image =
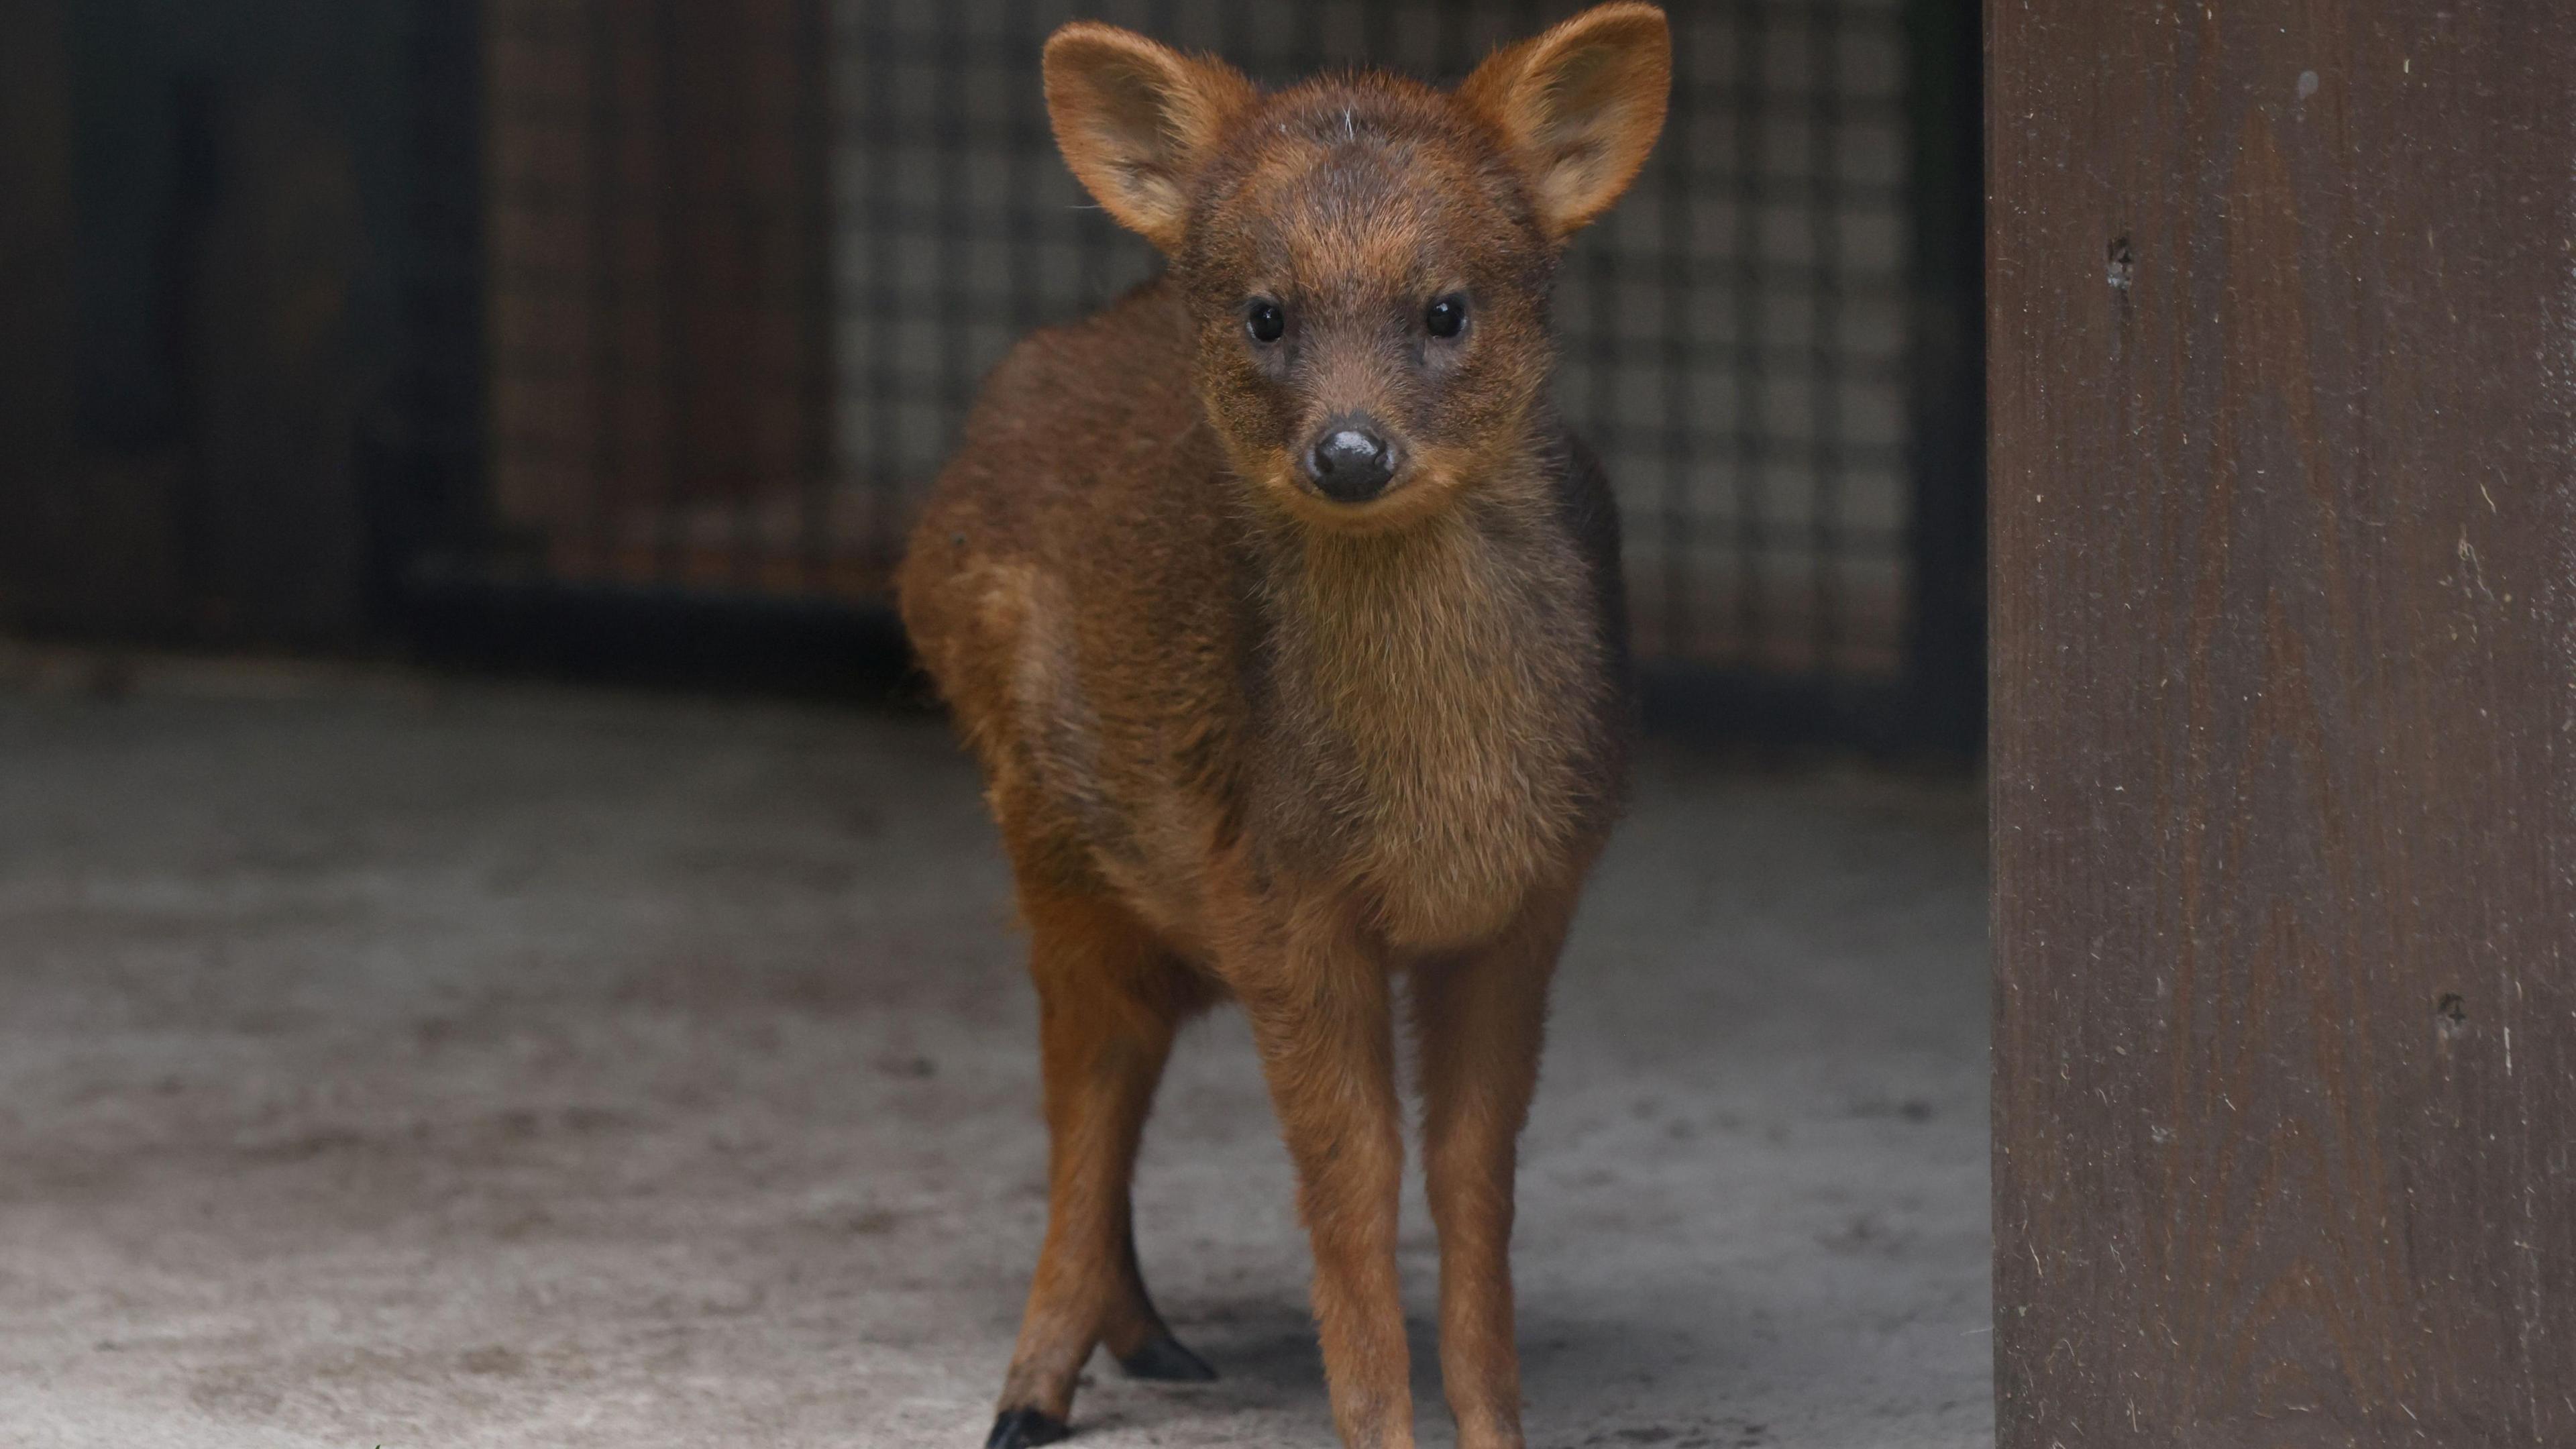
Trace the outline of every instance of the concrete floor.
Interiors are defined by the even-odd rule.
[[[932,719],[225,666],[160,666],[89,689],[83,665],[0,666],[0,1440],[12,1446],[969,1446],[982,1440],[1043,1217],[1031,1003],[972,772]],[[1748,775],[1663,749],[1575,931],[1524,1169],[1519,1264],[1533,1445],[1929,1449],[1990,1443],[1983,853],[1973,790],[1849,774]],[[1238,1019],[1222,1015],[1187,1039],[1150,1135],[1140,1183],[1140,1250],[1168,1318],[1226,1377],[1200,1389],[1138,1386],[1100,1369],[1076,1408],[1087,1446],[1329,1445],[1287,1170]],[[1433,1243],[1415,1191],[1403,1239],[1426,1443],[1450,1442],[1427,1333]]]

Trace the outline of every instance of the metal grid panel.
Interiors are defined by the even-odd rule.
[[[1037,50],[1051,27],[1080,13],[1224,55],[1265,81],[1363,60],[1443,80],[1573,8],[1532,4],[970,0],[754,0],[728,5],[496,0],[489,5],[494,502],[507,552],[548,577],[879,597],[908,520],[985,372],[1028,327],[1080,315],[1151,272],[1154,256],[1088,203],[1053,152],[1037,83]],[[1893,679],[1906,635],[1904,32],[1896,0],[1741,0],[1676,9],[1677,83],[1668,131],[1628,199],[1573,246],[1557,297],[1567,412],[1603,452],[1625,506],[1638,641],[1647,654],[1787,675]]]
[[[495,548],[518,569],[557,578],[799,593],[866,592],[879,586],[825,512],[835,492],[829,433],[833,379],[828,159],[834,144],[826,12],[811,0],[657,1],[494,0],[488,7],[490,327]]]

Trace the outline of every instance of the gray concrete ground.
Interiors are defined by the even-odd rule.
[[[16,1446],[971,1446],[986,1428],[1043,1216],[1031,1018],[996,849],[968,767],[932,719],[220,666],[159,666],[103,694],[23,657],[0,671],[0,1443]],[[1660,749],[1572,942],[1523,1178],[1519,1264],[1531,1442],[1686,1449],[1943,1449],[1990,1443],[1982,844],[1972,790],[1842,773],[1754,776]],[[1139,1245],[1168,1318],[1226,1377],[1198,1389],[1128,1384],[1101,1361],[1076,1410],[1088,1446],[1330,1444],[1287,1171],[1238,1019],[1220,1015],[1186,1041],[1151,1133],[1140,1180]],[[1434,1247],[1416,1191],[1402,1238],[1426,1442],[1449,1443],[1427,1331]]]

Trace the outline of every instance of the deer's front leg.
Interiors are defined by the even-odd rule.
[[[1336,1427],[1351,1449],[1409,1449],[1413,1445],[1407,1351],[1395,1259],[1402,1144],[1394,1082],[1388,975],[1383,955],[1340,922],[1284,927],[1230,973],[1250,1019],[1281,1128],[1298,1174],[1301,1216],[1310,1234],[1314,1259],[1313,1302]]]
[[[1413,974],[1412,1003],[1422,1081],[1426,1189],[1440,1244],[1440,1352],[1445,1393],[1456,1421],[1461,1449],[1518,1449],[1523,1443],[1509,1248],[1513,1223],[1517,1140],[1526,1118],[1537,1074],[1548,988],[1572,903],[1572,892],[1537,903],[1506,937],[1489,947],[1421,965]]]

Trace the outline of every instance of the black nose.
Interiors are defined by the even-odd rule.
[[[1305,463],[1309,478],[1322,493],[1337,501],[1357,504],[1381,493],[1395,470],[1393,448],[1364,420],[1337,420],[1326,425],[1322,435],[1310,449]]]

